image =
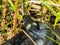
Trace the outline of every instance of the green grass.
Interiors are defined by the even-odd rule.
[[[48,4],[44,3],[44,2],[43,0],[43,5],[47,7],[46,8],[50,9],[48,10],[54,13],[52,14],[55,14],[56,18],[55,20],[54,27],[55,29],[55,27],[57,24],[57,23],[60,19],[60,11],[56,12],[52,6]],[[58,40],[60,40],[60,36],[51,28],[46,24],[44,24],[49,30],[49,32],[50,30],[52,34],[57,37]],[[17,7],[18,7],[18,3],[13,4],[12,0],[7,0],[10,5],[11,6],[13,11],[15,12]],[[20,0],[23,5],[24,3],[25,8],[24,9],[28,11],[29,6],[27,2],[25,5],[25,1],[28,1],[26,0]],[[60,45],[60,42],[59,42],[48,36],[46,36],[47,38],[56,43],[59,45]],[[18,18],[20,21],[23,20],[23,15],[19,13],[18,14]],[[3,6],[4,5],[0,5],[0,10]],[[2,20],[0,20],[1,23]],[[49,1],[51,0],[47,0]],[[0,18],[1,19],[1,15]],[[60,4],[60,1],[59,2]],[[29,4],[30,4],[30,3],[29,2]]]
[[[57,24],[57,23],[60,19],[60,11],[57,12],[59,13],[57,13],[54,25],[54,29],[55,27]]]
[[[12,0],[8,0],[8,2],[11,6],[14,12],[15,12],[16,9],[18,5],[18,3],[14,4],[13,5]],[[24,17],[20,14],[18,14],[18,19],[21,21],[23,18]]]
[[[50,30],[48,31],[52,31],[50,32],[55,36],[56,36],[57,39],[60,40],[60,36],[53,30],[55,29],[53,29],[47,25],[49,23],[47,22],[43,22],[43,24]],[[60,42],[59,42],[48,36],[46,36],[47,38],[56,43],[59,45],[60,45]],[[46,23],[47,23],[47,24],[46,25]]]
[[[43,0],[43,5],[45,5],[56,17],[54,25],[54,29],[55,27],[57,24],[57,23],[60,19],[60,11],[58,11],[58,14],[54,9],[53,7],[52,9],[52,6],[46,3],[45,4]],[[51,0],[47,0],[49,1]],[[59,0],[59,2],[60,2],[60,1]]]

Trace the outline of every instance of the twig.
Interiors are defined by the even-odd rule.
[[[34,45],[37,45],[33,39],[27,34],[29,33],[27,33],[23,30],[20,31],[24,32],[27,37],[32,41]]]

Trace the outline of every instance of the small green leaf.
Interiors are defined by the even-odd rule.
[[[19,14],[18,17],[18,18],[21,22],[23,18],[23,16]]]

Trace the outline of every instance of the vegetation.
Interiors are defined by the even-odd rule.
[[[57,37],[58,40],[60,40],[60,36],[53,30],[56,29],[57,26],[59,26],[59,24],[60,22],[59,21],[60,21],[60,0],[57,1],[57,0],[38,0],[38,1],[29,1],[29,0],[2,0],[0,1],[1,3],[0,3],[0,44],[1,44],[7,41],[8,40],[13,37],[15,35],[20,32],[23,31],[26,35],[28,35],[29,38],[32,40],[33,43],[36,45],[35,42],[33,41],[33,39],[31,39],[31,37],[29,37],[29,35],[24,32],[23,29],[21,28],[24,23],[24,22],[22,22],[23,21],[23,17],[25,14],[30,15],[31,17],[34,21],[38,21],[39,22],[41,21],[42,23],[44,23],[45,26],[48,27],[48,29],[51,31],[52,34]],[[53,29],[46,24],[45,24],[45,22],[51,23],[52,20],[55,23],[53,24],[54,27]],[[46,36],[47,38],[55,42],[55,43],[57,43],[58,45],[60,45],[60,42],[55,40],[54,39],[48,36]],[[55,16],[56,18],[55,18],[51,20],[51,16]],[[36,5],[36,4],[38,4]],[[34,14],[36,14],[34,15]],[[59,23],[58,22],[59,22]]]

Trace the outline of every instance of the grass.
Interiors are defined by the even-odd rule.
[[[31,4],[32,4],[31,1],[30,2],[27,0],[24,1],[24,0],[20,0],[20,5],[21,5],[21,8],[18,9],[18,6],[19,4],[18,3],[19,3],[19,0],[15,0],[16,2],[13,3],[13,1],[12,0],[5,0],[2,2],[3,3],[3,5],[0,5],[0,11],[3,8],[3,11],[2,12],[3,12],[3,17],[2,18],[0,17],[1,20],[0,21],[2,21],[2,23],[1,24],[2,26],[1,26],[3,30],[5,29],[3,28],[6,24],[5,23],[6,23],[5,17],[6,18],[7,15],[6,12],[7,12],[6,3],[5,2],[8,2],[10,6],[11,7],[13,12],[15,12],[13,13],[13,30],[14,30],[14,34],[17,33],[17,24],[19,24],[17,22],[18,19],[21,22],[23,19],[24,14],[27,12],[27,14],[29,14],[29,11],[31,9]],[[48,3],[45,3],[45,1],[42,2],[43,3],[43,9],[45,5],[46,8],[48,8],[49,11],[51,12],[51,14],[54,14],[54,16],[56,16],[55,23],[54,23],[54,28],[56,27],[57,23],[59,21],[60,18],[60,11],[56,12],[54,8],[53,5],[50,5]],[[44,24],[46,27],[48,27],[49,30],[51,31],[51,33],[55,36],[56,36],[58,40],[60,40],[60,36],[57,33],[53,31],[53,29],[52,29],[50,27]],[[58,44],[58,45],[60,45],[60,43],[48,36],[46,36],[49,39]],[[17,10],[22,9],[22,14],[19,13],[19,11]],[[54,5],[56,7],[57,6],[59,8],[58,6],[60,6],[58,5],[58,6],[56,4]],[[58,3],[60,3],[60,1],[58,0]],[[46,2],[50,2],[50,0],[49,1],[46,1]],[[26,3],[26,1],[28,2]],[[44,16],[42,16],[43,18]],[[36,3],[36,0],[35,3]],[[50,21],[50,18],[49,18]],[[32,42],[34,43],[33,41]],[[42,15],[44,15],[42,14]],[[7,24],[7,25],[9,25]],[[34,1],[33,1],[34,2]],[[51,15],[50,15],[51,16]],[[32,40],[32,39],[31,40]]]
[[[48,31],[52,31],[50,32],[55,36],[56,36],[57,39],[60,40],[60,36],[53,30],[55,29],[53,29],[47,25],[48,23],[49,22],[45,23],[47,22],[43,23],[45,22],[42,23],[50,30]],[[59,42],[48,36],[46,36],[47,38],[56,43],[59,45],[60,45],[60,42]]]
[[[8,2],[11,6],[14,12],[15,12],[18,5],[18,3],[14,4],[13,5],[12,0],[8,0]],[[23,16],[22,15],[18,13],[18,19],[21,20],[23,19]]]
[[[55,21],[54,26],[54,29],[60,19],[60,11],[58,11]]]
[[[3,27],[2,30],[4,30],[5,26],[4,28],[5,22],[5,20],[6,16],[5,18],[6,14],[6,2],[5,4],[6,0],[2,1],[4,2],[3,11],[3,17],[1,26]]]

